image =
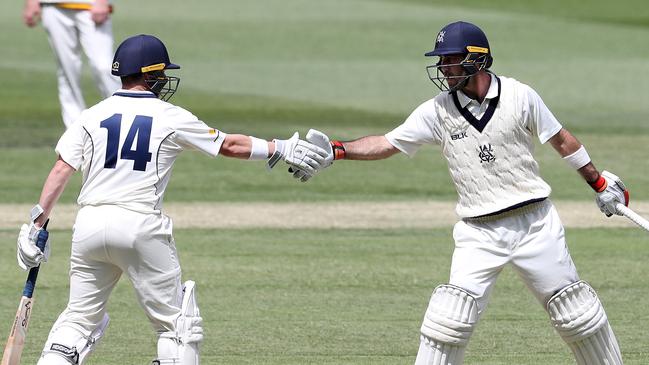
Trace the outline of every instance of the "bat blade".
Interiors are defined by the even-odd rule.
[[[29,324],[33,302],[33,298],[29,298],[24,296],[21,299],[5,348],[2,360],[1,365],[19,365]]]
[[[33,306],[33,294],[40,267],[39,265],[30,269],[23,291],[23,295],[21,299],[4,351],[1,365],[20,365],[20,361],[24,345]],[[35,245],[43,252],[49,236],[47,229],[49,218],[43,226],[43,230],[39,234]]]

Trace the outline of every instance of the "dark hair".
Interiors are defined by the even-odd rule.
[[[133,74],[120,77],[122,84],[130,84],[137,83],[141,81],[143,77],[143,73],[135,73],[137,74]]]

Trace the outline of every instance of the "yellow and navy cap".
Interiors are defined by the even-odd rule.
[[[117,49],[114,56],[111,73],[116,76],[124,76],[147,72],[169,69],[180,69],[180,66],[170,62],[169,56],[166,48],[162,41],[156,37],[151,35],[141,34],[127,38],[121,43]]]

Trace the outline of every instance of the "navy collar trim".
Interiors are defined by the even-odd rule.
[[[477,130],[481,133],[491,119],[493,115],[498,104],[501,93],[501,83],[497,75],[495,78],[498,83],[498,92],[497,96],[491,99],[487,108],[487,109],[481,119],[478,120],[466,107],[462,107],[457,95],[457,92],[452,92],[451,94],[455,105],[458,110],[469,123]]]
[[[113,94],[113,96],[131,97],[134,98],[157,98],[154,93],[148,92],[139,93],[135,92],[126,92],[118,91]]]

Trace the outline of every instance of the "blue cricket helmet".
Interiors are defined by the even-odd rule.
[[[447,24],[437,35],[434,48],[432,51],[425,53],[425,56],[439,56],[440,60],[437,64],[426,67],[431,81],[443,91],[455,91],[464,87],[470,77],[482,70],[490,68],[493,62],[491,51],[488,40],[484,32],[474,24],[462,21]],[[454,66],[452,65],[442,65],[441,57],[455,55],[463,56],[465,58],[456,65],[460,65],[464,68],[466,75],[462,76],[445,76],[441,67]],[[448,79],[461,79],[461,82],[457,83],[453,88],[449,88],[448,83]]]
[[[170,62],[169,56],[166,48],[161,40],[151,35],[142,34],[130,37],[123,41],[116,50],[112,65],[112,74],[116,76],[126,76],[140,73],[170,69],[180,69],[180,66]]]

